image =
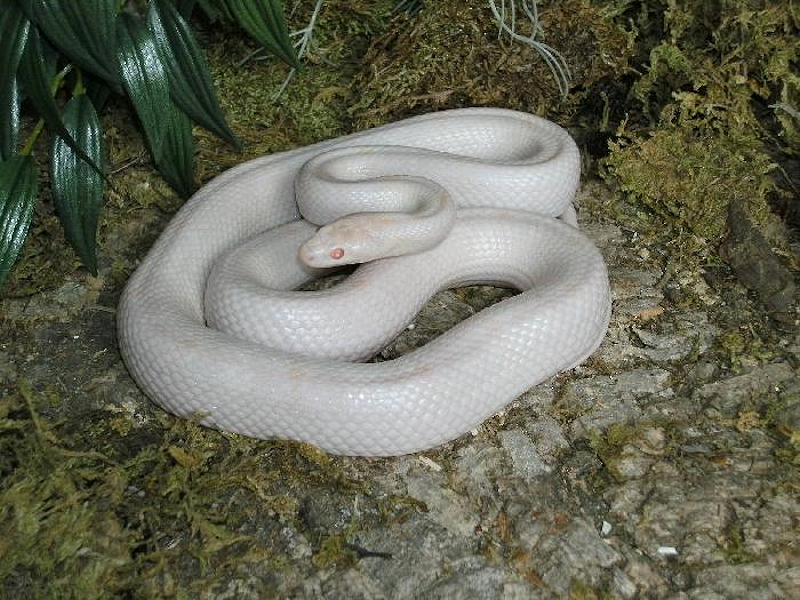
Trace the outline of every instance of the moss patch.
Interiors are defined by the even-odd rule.
[[[622,28],[605,19],[599,9],[585,1],[539,2],[544,40],[564,56],[580,89],[565,103],[561,103],[556,81],[540,55],[528,45],[499,36],[498,27],[486,2],[466,3],[454,0],[424,4],[415,16],[398,15],[384,34],[373,42],[354,81],[359,93],[358,100],[351,109],[359,127],[373,126],[391,120],[438,109],[468,106],[500,106],[543,114],[556,110],[568,112],[582,101],[582,92],[604,77],[610,77],[626,69],[630,49],[628,36]],[[517,25],[521,34],[529,35],[528,25],[521,18]]]
[[[662,127],[647,136],[613,142],[611,156],[606,161],[606,176],[614,179],[640,211],[627,214],[637,221],[637,231],[672,238],[671,244],[683,259],[701,251],[716,247],[726,233],[728,209],[731,202],[737,202],[763,230],[774,231],[774,220],[767,199],[768,193],[777,189],[770,175],[774,165],[753,136],[736,136],[702,128],[676,124]]]
[[[365,492],[363,487],[348,480],[328,456],[309,446],[283,442],[267,443],[223,434],[162,415],[151,427],[119,427],[126,417],[95,413],[54,425],[40,415],[52,411],[50,396],[35,394],[23,380],[17,393],[0,402],[0,540],[0,593],[4,597],[110,598],[115,597],[182,597],[177,590],[196,598],[223,575],[234,580],[239,567],[277,573],[284,569],[291,544],[281,533],[286,524],[303,531],[296,496],[333,486],[347,498]],[[322,541],[313,560],[337,565],[352,552],[334,535]]]
[[[800,52],[800,37],[789,2],[752,1],[703,3],[684,1],[669,2],[664,15],[667,35],[650,50],[648,68],[632,87],[632,94],[657,127],[627,130],[623,123],[605,165],[604,178],[619,185],[635,208],[631,211],[622,206],[619,214],[633,229],[671,241],[679,261],[695,262],[714,252],[726,230],[727,208],[732,201],[741,205],[748,216],[773,245],[785,246],[786,242],[770,211],[771,201],[788,192],[775,157],[782,152],[797,152],[795,125],[770,107],[774,102],[800,103],[800,88],[795,68]]]

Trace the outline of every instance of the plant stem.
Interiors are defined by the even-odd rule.
[[[20,152],[20,155],[27,156],[31,154],[35,142],[41,133],[44,127],[44,121],[41,117],[37,122],[32,133],[28,138],[23,148]]]
[[[45,125],[44,120],[40,118],[37,122],[32,133],[28,138],[23,148],[19,153],[25,157],[31,154],[35,143],[42,131]],[[67,64],[64,68],[56,74],[51,85],[50,91],[52,96],[55,96],[64,79],[73,68],[72,64]],[[78,75],[78,82],[75,86],[82,85],[82,82],[79,70]]]

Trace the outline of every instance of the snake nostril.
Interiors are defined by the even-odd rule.
[[[330,251],[329,255],[331,259],[337,260],[343,258],[345,253],[343,249],[339,247],[334,249]]]

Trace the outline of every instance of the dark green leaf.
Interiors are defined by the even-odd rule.
[[[199,124],[239,149],[241,145],[229,128],[221,111],[205,60],[191,30],[171,2],[163,0],[152,0],[149,5],[147,15],[149,26],[159,52],[169,80],[171,96],[177,105],[189,116]]]
[[[10,80],[6,81],[3,88],[0,88],[0,111],[2,111],[2,120],[0,120],[0,160],[4,160],[16,153],[19,136],[19,102],[17,81],[15,76],[11,76]]]
[[[48,78],[43,66],[43,51],[37,28],[31,27],[19,67],[19,73],[25,85],[29,99],[50,130],[63,138],[68,145],[84,160],[91,165],[100,173],[100,170],[75,142],[65,127],[58,109],[53,99],[51,87],[52,83]]]
[[[233,17],[224,1],[220,2],[219,0],[198,0],[198,4],[207,17],[212,22],[216,22],[223,19],[233,20]]]
[[[291,41],[284,15],[281,0],[225,0],[225,4],[239,24],[257,41],[265,48],[295,68],[300,68],[300,64]]]
[[[0,78],[0,159],[5,159],[15,153],[18,141],[19,129],[19,97],[16,73],[23,52],[29,29],[29,21],[12,1],[0,14]]]
[[[118,21],[117,44],[117,53],[121,78],[144,129],[150,150],[155,162],[159,163],[163,151],[165,132],[163,120],[164,113],[171,104],[167,75],[157,51],[153,37],[138,18],[128,13],[122,13]]]
[[[43,70],[47,77],[47,80],[52,82],[55,78],[59,70],[59,62],[64,63],[64,57],[53,45],[49,43],[47,39],[41,35],[41,31],[36,28],[39,34],[39,41],[41,49],[41,61],[43,66]]]
[[[115,59],[111,50],[115,47],[117,0],[19,0],[28,15],[55,46],[77,66],[92,73],[108,82],[113,86],[118,86],[118,76]]]
[[[156,163],[160,173],[170,186],[183,198],[188,198],[194,191],[194,160],[195,146],[189,118],[176,105],[172,104],[164,116],[164,123],[166,130],[165,142],[162,159]]]
[[[29,29],[30,23],[23,13],[19,10],[15,3],[11,2],[6,5],[0,13],[0,49],[0,69],[0,79],[10,78],[15,73],[23,52]]]
[[[93,275],[97,275],[95,243],[98,218],[103,198],[103,178],[75,153],[60,137],[54,136],[51,155],[51,184],[55,206],[67,237],[87,268]],[[67,104],[63,113],[64,123],[73,138],[96,165],[104,166],[103,138],[97,114],[91,101],[84,93],[71,99]]]
[[[84,74],[83,81],[86,92],[95,108],[99,112],[101,113],[111,93],[111,88],[108,87],[103,80]]]
[[[29,229],[37,194],[37,173],[35,164],[31,156],[16,155],[0,163],[0,285],[5,280],[18,255]]]
[[[190,195],[193,187],[193,160],[194,148],[189,119],[173,103],[170,97],[168,79],[153,37],[139,18],[127,13],[121,13],[119,21],[117,52],[122,80],[142,124],[153,159],[165,180],[183,197]]]
[[[194,9],[197,0],[173,0],[174,5],[176,9],[181,15],[185,19],[189,19]]]

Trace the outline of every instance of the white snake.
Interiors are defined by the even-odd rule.
[[[565,130],[541,118],[509,110],[478,108],[434,113],[290,151],[259,158],[230,169],[202,188],[175,216],[124,289],[118,312],[118,334],[122,355],[131,374],[150,398],[177,416],[203,415],[202,424],[259,438],[277,437],[308,441],[332,453],[355,455],[396,455],[430,448],[470,430],[530,387],[583,361],[603,340],[610,314],[610,296],[605,265],[597,249],[574,227],[571,201],[579,182],[578,149]],[[329,191],[370,202],[378,196],[392,206],[418,202],[420,212],[436,221],[431,205],[449,196],[459,209],[451,233],[433,249],[363,265],[343,283],[323,292],[291,292],[316,271],[301,264],[297,248],[318,229],[299,217],[295,197],[295,178],[307,161],[333,149],[307,166],[296,186],[314,203]],[[378,363],[355,362],[377,352],[407,325],[427,299],[441,289],[482,282],[519,288],[523,292],[483,310],[421,348],[395,360]],[[414,221],[400,214],[387,226],[375,212],[344,231],[365,230],[377,240],[388,227],[401,238],[418,235]],[[347,258],[360,247],[358,241],[343,251]],[[329,252],[335,263],[343,248],[338,246]]]

